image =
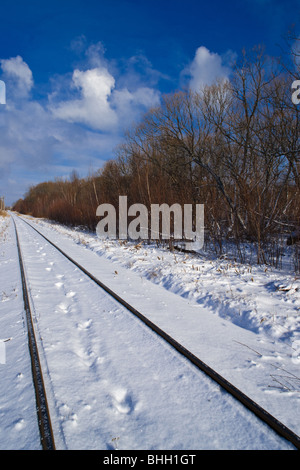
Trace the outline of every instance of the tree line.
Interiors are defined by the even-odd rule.
[[[292,81],[300,77],[300,59],[294,47],[290,66],[267,57],[262,48],[257,48],[249,53],[243,52],[240,62],[236,64],[230,79],[219,81],[196,92],[189,90],[179,91],[163,96],[160,105],[148,111],[137,124],[128,129],[121,145],[117,148],[115,158],[106,162],[105,166],[85,178],[79,178],[75,172],[67,179],[41,183],[29,189],[24,198],[16,202],[14,210],[35,216],[48,218],[65,224],[82,225],[94,231],[97,223],[96,208],[103,203],[112,203],[117,209],[119,195],[128,195],[128,204],[141,203],[150,209],[151,204],[205,204],[205,239],[212,243],[218,253],[222,253],[225,241],[230,241],[239,253],[243,242],[249,242],[254,246],[257,263],[277,262],[281,255],[280,240],[289,236],[290,244],[295,242],[300,224],[300,148],[299,141],[300,119],[300,106],[292,102]]]

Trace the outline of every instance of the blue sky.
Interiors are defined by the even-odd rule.
[[[124,130],[152,106],[159,104],[162,94],[185,88],[196,89],[202,83],[209,83],[217,77],[230,75],[231,60],[239,56],[243,48],[249,49],[258,44],[265,44],[267,54],[274,56],[280,55],[285,35],[292,24],[299,25],[300,3],[295,0],[230,0],[226,1],[166,0],[91,0],[13,1],[1,0],[0,57],[0,79],[6,83],[6,105],[0,105],[0,195],[4,194],[9,205],[22,196],[31,185],[59,177],[67,177],[75,168],[82,177],[100,168],[106,160],[113,157],[116,145],[121,142]]]

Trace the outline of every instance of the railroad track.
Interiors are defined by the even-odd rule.
[[[206,374],[231,395],[253,413],[279,435],[289,441],[298,449],[300,449],[300,437],[232,384],[170,336],[136,309],[89,272],[75,260],[57,246],[36,228],[19,216],[19,219],[37,233],[96,284],[146,325],[195,366],[200,370]],[[24,302],[28,331],[28,340],[32,366],[33,380],[35,388],[36,396],[38,420],[41,438],[41,443],[44,450],[55,450],[55,444],[46,394],[42,372],[34,330],[27,286],[22,255],[16,223],[13,215],[12,217],[15,229],[19,256]]]
[[[12,217],[15,229],[19,259],[23,295],[28,335],[28,340],[31,362],[33,380],[36,399],[38,422],[41,440],[41,445],[44,450],[55,450],[55,444],[46,393],[38,349],[30,306],[29,295],[26,280],[23,260],[18,233],[14,218]]]

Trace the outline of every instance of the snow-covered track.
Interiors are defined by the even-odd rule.
[[[23,293],[24,305],[26,316],[28,338],[28,342],[30,354],[34,387],[35,391],[38,421],[41,439],[41,445],[44,450],[55,450],[55,445],[53,433],[49,411],[46,393],[38,350],[34,329],[29,299],[29,295],[26,280],[22,255],[17,228],[13,218],[16,234],[16,238],[18,251]]]
[[[257,416],[261,420],[272,428],[275,432],[289,441],[298,449],[300,449],[300,437],[291,430],[236,387],[214,370],[179,343],[164,331],[152,322],[139,311],[127,302],[102,282],[89,272],[75,260],[50,240],[36,228],[24,219],[20,217],[21,220],[37,233],[87,276],[128,310],[142,321],[146,325],[158,335],[162,338],[199,369],[205,373],[231,395]],[[16,233],[17,235],[17,229],[15,224]]]

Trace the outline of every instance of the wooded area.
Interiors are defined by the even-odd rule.
[[[257,263],[280,263],[283,248],[288,240],[295,247],[295,268],[299,271],[299,254],[296,241],[300,226],[300,148],[299,144],[300,106],[292,102],[292,82],[300,77],[300,58],[295,47],[292,57],[294,63],[288,66],[268,58],[260,47],[249,53],[244,53],[241,63],[236,64],[231,80],[216,83],[197,92],[181,91],[164,96],[159,107],[153,108],[134,126],[128,130],[121,146],[117,149],[115,158],[106,162],[104,167],[84,178],[79,178],[75,172],[67,179],[42,183],[30,188],[24,198],[16,202],[13,210],[38,217],[44,217],[66,224],[85,226],[94,231],[98,221],[96,210],[101,203],[111,203],[117,208],[119,195],[128,195],[128,204],[141,203],[148,207],[154,203],[205,204],[205,238],[220,255],[223,251],[224,243],[229,242],[235,246],[239,260],[243,258],[242,242],[248,242],[254,247]],[[294,45],[300,40],[294,37]]]

